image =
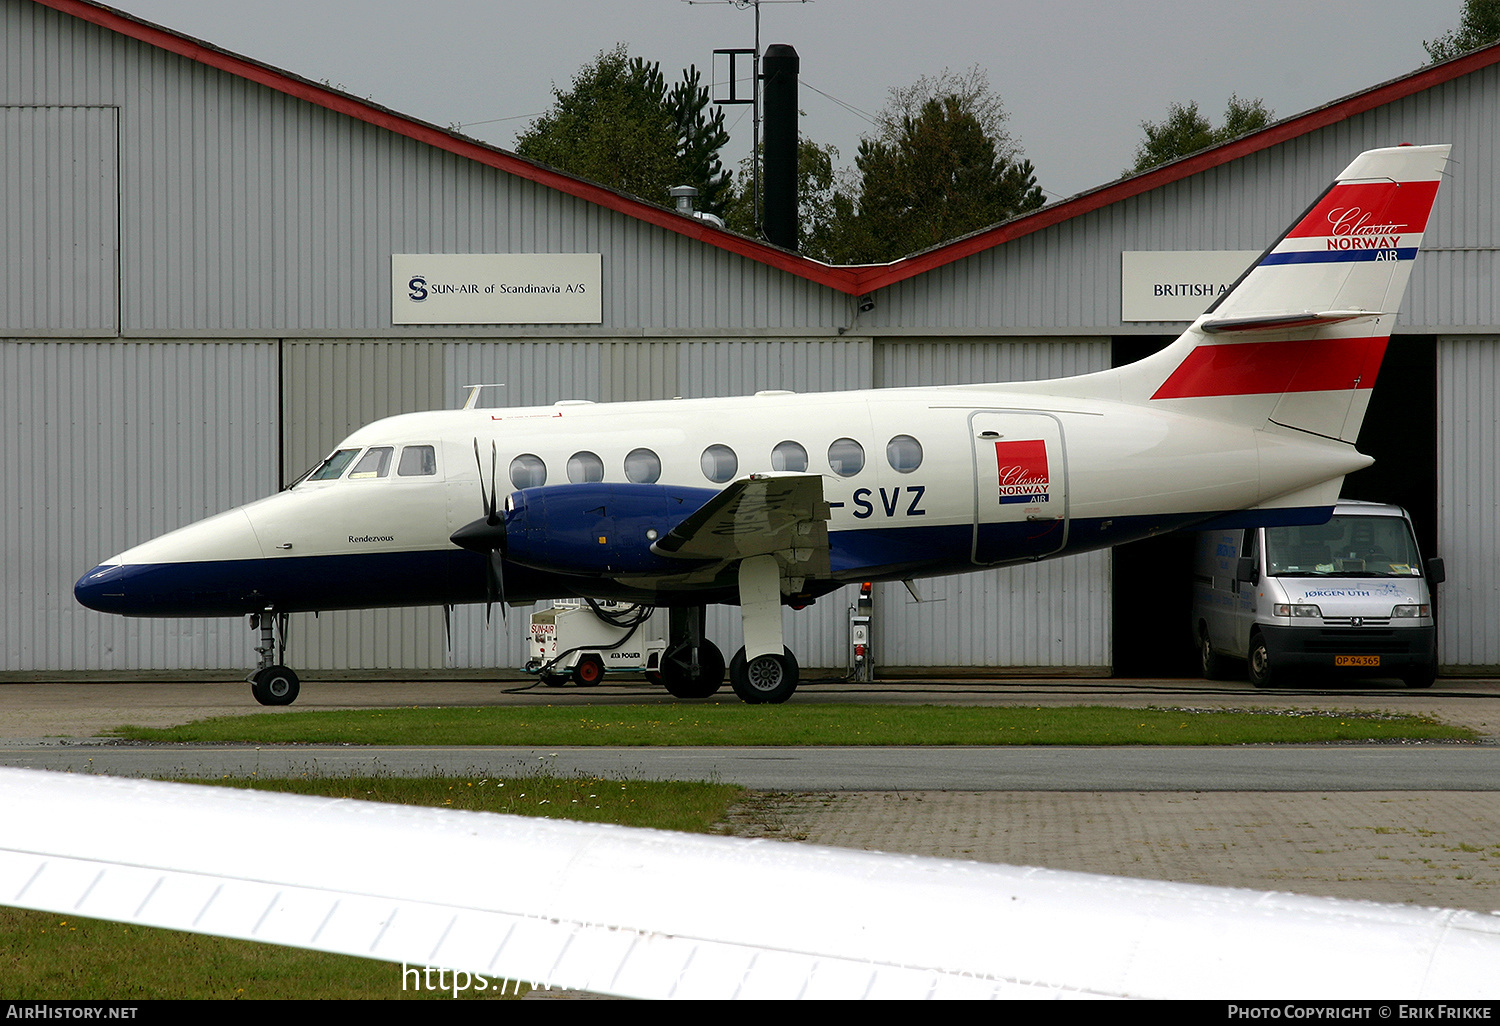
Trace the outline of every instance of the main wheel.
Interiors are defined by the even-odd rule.
[[[690,649],[685,644],[664,654],[659,671],[660,681],[674,697],[687,699],[709,697],[718,691],[723,681],[725,668],[722,652],[712,643],[706,640],[698,646],[699,673],[695,676],[690,673]]]
[[[605,671],[603,663],[597,656],[589,655],[581,658],[572,671],[573,679],[577,685],[588,687],[597,686],[603,678]]]
[[[1257,688],[1269,688],[1275,686],[1278,674],[1273,666],[1264,637],[1258,633],[1252,636],[1247,660],[1249,681]]]
[[[289,667],[278,665],[262,669],[255,673],[251,680],[252,694],[261,705],[278,706],[288,705],[295,701],[300,691],[300,682],[298,676]]]
[[[798,663],[790,650],[783,648],[783,655],[767,654],[748,660],[742,647],[730,663],[730,679],[735,692],[744,702],[752,704],[778,704],[788,700],[797,687],[799,671]]]

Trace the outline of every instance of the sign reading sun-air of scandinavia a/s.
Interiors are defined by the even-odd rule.
[[[394,324],[598,324],[602,322],[602,256],[597,254],[392,254],[392,320]]]

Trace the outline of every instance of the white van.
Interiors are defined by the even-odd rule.
[[[1388,505],[1342,499],[1327,523],[1311,526],[1271,527],[1200,532],[1194,571],[1192,626],[1205,678],[1225,677],[1226,657],[1247,660],[1249,680],[1258,687],[1270,687],[1299,670],[1402,679],[1410,687],[1429,687],[1436,676],[1435,626],[1430,586],[1443,582],[1442,560],[1435,558],[1423,566],[1406,510]]]

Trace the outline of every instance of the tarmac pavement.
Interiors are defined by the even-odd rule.
[[[1187,790],[979,791],[806,791],[757,795],[733,814],[735,831],[802,842],[1318,895],[1489,911],[1500,908],[1500,791],[1448,790],[1208,791]],[[1231,683],[1193,681],[1009,680],[809,685],[794,700],[950,704],[1097,704],[1186,707],[1287,707],[1421,712],[1495,736],[1500,734],[1500,683],[1493,680],[1442,681],[1430,691],[1412,691],[1376,683],[1298,692],[1264,692]],[[87,737],[124,723],[164,726],[209,716],[261,712],[243,683],[85,682],[0,682],[0,744],[35,746],[39,737]],[[593,689],[535,689],[516,693],[516,682],[462,681],[306,682],[296,709],[465,704],[614,704],[665,701],[660,689],[621,683]]]

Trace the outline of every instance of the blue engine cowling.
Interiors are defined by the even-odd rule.
[[[505,502],[505,560],[535,568],[565,574],[638,574],[682,572],[693,565],[693,561],[663,557],[651,552],[652,544],[718,493],[712,489],[640,484],[583,483],[528,488],[511,494]]]

